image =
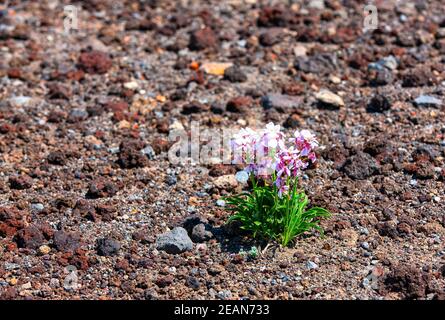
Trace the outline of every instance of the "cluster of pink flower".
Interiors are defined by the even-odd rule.
[[[264,130],[256,131],[249,128],[242,129],[234,137],[232,141],[232,146],[234,157],[233,162],[236,164],[242,164],[246,165],[245,171],[257,177],[272,177],[279,191],[280,196],[289,189],[289,181],[301,174],[302,170],[306,169],[310,163],[316,162],[316,156],[314,150],[318,146],[318,142],[315,136],[307,130],[296,131],[293,137],[289,139],[290,145],[286,147],[284,134],[280,131],[280,126],[269,122]]]

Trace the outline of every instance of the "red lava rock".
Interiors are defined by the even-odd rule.
[[[39,225],[39,229],[41,230],[43,235],[44,235],[45,239],[48,240],[52,239],[54,234],[54,231],[50,224],[46,222],[44,222]]]
[[[422,161],[433,161],[440,155],[435,150],[428,146],[423,145],[418,147],[417,147],[413,153],[412,154],[413,159],[417,162]]]
[[[346,161],[348,156],[349,156],[349,152],[345,149],[343,145],[338,144],[334,144],[326,150],[326,152],[322,155],[326,158],[334,162],[334,166],[337,170],[341,168],[342,168]]]
[[[113,197],[118,191],[118,187],[112,182],[103,178],[97,178],[89,184],[89,188],[86,197],[95,199],[93,198]]]
[[[79,233],[75,232],[66,232],[62,230],[54,232],[53,241],[55,247],[58,251],[65,252],[72,252],[76,250],[76,249],[80,247],[80,241],[81,237]]]
[[[73,215],[79,215],[87,219],[89,219],[95,221],[95,210],[88,200],[82,199],[78,199],[73,209]]]
[[[5,222],[0,222],[0,236],[3,237],[8,237],[13,236],[16,232],[17,229],[14,227]]]
[[[0,125],[0,133],[2,134],[6,134],[11,132],[15,132],[16,131],[16,127],[13,125],[8,123],[4,123]]]
[[[148,165],[148,159],[146,155],[141,152],[142,148],[143,150],[145,144],[139,140],[125,140],[121,142],[120,147],[118,163],[123,168],[129,169],[131,168],[144,167]]]
[[[160,154],[162,152],[167,152],[169,149],[171,145],[169,141],[163,138],[157,138],[153,140],[152,147],[156,154]]]
[[[47,121],[51,123],[60,123],[64,121],[66,117],[66,113],[57,111],[53,111],[55,112],[51,112],[48,116]]]
[[[368,63],[372,60],[372,58],[368,56],[368,54],[364,52],[358,52],[354,54],[348,59],[348,64],[353,68],[357,69],[361,69],[363,70],[367,67]]]
[[[18,296],[18,292],[17,292],[16,288],[12,287],[9,287],[1,291],[0,292],[0,300],[13,300]]]
[[[68,100],[72,97],[72,93],[71,89],[67,86],[59,83],[49,83],[48,86],[49,91],[48,95],[50,99],[63,99]]]
[[[8,243],[7,243],[5,247],[7,251],[12,252],[16,251],[18,247],[16,243],[12,242]]]
[[[260,12],[257,21],[258,26],[265,27],[290,27],[294,25],[299,23],[298,18],[295,13],[288,9],[281,6],[265,6]]]
[[[330,42],[331,38],[323,37],[323,35],[322,35],[319,27],[314,25],[310,26],[306,26],[304,25],[300,27],[299,26],[299,31],[296,37],[296,40],[302,42],[313,42],[318,41],[323,43]]]
[[[116,213],[116,209],[114,206],[105,204],[99,204],[94,207],[90,204],[88,200],[82,199],[78,199],[73,209],[73,214],[78,215],[84,218],[95,222],[99,221],[103,221],[108,222],[113,220]]]
[[[401,293],[405,299],[413,299],[425,297],[428,287],[429,281],[431,280],[431,276],[427,273],[423,272],[416,268],[411,266],[397,266],[386,276],[383,282],[384,283],[384,287],[383,291],[387,290]]]
[[[115,122],[119,122],[123,120],[127,120],[128,118],[128,116],[122,112],[120,111],[116,111],[113,113],[112,120]]]
[[[234,255],[234,256],[231,262],[234,264],[242,264],[244,261],[244,256],[240,255],[241,254],[238,254]]]
[[[343,219],[339,218],[340,219],[336,219],[333,224],[333,230],[337,231],[347,229],[351,227],[352,226],[350,221],[348,220]]]
[[[129,106],[127,105],[129,104],[124,101],[109,101],[105,106],[106,109],[113,112],[123,112],[128,111]]]
[[[9,180],[10,186],[12,189],[23,190],[31,188],[33,184],[33,179],[27,175],[20,175],[22,176],[12,177]]]
[[[203,70],[196,70],[193,74],[188,81],[188,83],[195,82],[200,85],[204,85],[205,83],[205,74]]]
[[[425,160],[421,160],[414,163],[405,163],[403,166],[404,171],[410,174],[416,175],[415,176],[419,179],[430,179],[434,178],[434,165],[430,162]]]
[[[109,222],[113,220],[115,216],[116,210],[115,206],[103,204],[98,204],[95,208],[96,217],[94,221],[99,220],[106,222]],[[99,217],[98,219],[96,218]]]
[[[197,51],[207,49],[216,49],[219,45],[219,41],[216,35],[212,29],[208,27],[205,27],[205,28],[197,30],[192,33],[190,38],[189,47],[191,50],[195,50]]]
[[[128,271],[130,267],[130,265],[127,259],[121,259],[117,261],[115,265],[115,269],[118,270]]]
[[[427,70],[423,69],[415,69],[415,70],[405,73],[402,77],[402,86],[405,87],[417,87],[429,85],[433,83],[433,76],[431,72]]]
[[[298,114],[294,113],[290,115],[289,115],[284,122],[283,125],[286,128],[296,129],[300,127],[303,121],[301,117]]]
[[[14,235],[18,229],[22,229],[24,226],[24,214],[15,208],[11,208],[1,207],[0,210],[0,237],[9,237]]]
[[[345,164],[343,167],[344,172],[351,178],[356,180],[360,180],[365,179],[371,176],[379,170],[379,166],[375,159],[366,153],[360,152],[346,160]]]
[[[14,29],[11,34],[11,37],[17,40],[28,40],[31,30],[30,31],[30,26],[25,24],[18,24]]]
[[[232,99],[228,102],[226,107],[227,111],[238,113],[244,113],[248,111],[252,103],[252,99],[249,97],[244,96],[240,96]]]
[[[386,236],[395,239],[397,238],[399,234],[396,227],[397,227],[395,223],[391,221],[387,221],[385,222],[377,223],[376,228],[378,232],[381,236]]]
[[[378,278],[382,277],[384,274],[384,268],[380,266],[377,266],[373,268],[371,274]]]
[[[143,244],[148,244],[152,242],[152,240],[150,236],[150,230],[149,230],[146,228],[142,228],[134,232],[132,236],[133,240],[141,242]]]
[[[157,122],[156,127],[157,131],[160,133],[168,134],[169,132],[169,122],[165,120],[162,120]]]
[[[98,51],[92,51],[88,52],[81,53],[79,57],[78,63],[80,68],[84,71],[91,74],[105,74],[112,66],[112,61],[106,53]]]
[[[219,265],[213,265],[209,267],[208,271],[209,275],[214,276],[218,275],[224,272],[225,270],[225,268],[221,265],[217,264]]]
[[[338,27],[335,34],[330,40],[330,42],[336,43],[340,44],[353,42],[358,36],[357,30],[356,28],[346,27]]]
[[[21,79],[22,77],[22,73],[20,69],[18,68],[9,68],[7,72],[8,77],[12,79]]]
[[[265,32],[260,35],[259,39],[260,43],[264,46],[271,46],[280,42],[281,42],[282,39],[284,35],[282,29],[278,28],[271,28]]]
[[[411,227],[408,223],[402,222],[397,225],[397,230],[399,234],[399,235],[406,236],[412,233]]]
[[[369,140],[365,142],[363,151],[373,156],[375,156],[384,152],[388,149],[389,145],[388,141],[390,140],[387,137],[381,136]]]
[[[48,154],[47,159],[48,163],[56,165],[65,165],[66,161],[66,157],[63,151],[55,151]]]
[[[148,18],[144,18],[140,20],[132,19],[126,22],[125,27],[126,30],[132,30],[147,31],[156,29],[157,25],[152,19]]]
[[[65,76],[67,80],[81,81],[85,76],[85,72],[82,70],[72,70],[68,72],[67,72]]]
[[[236,168],[232,165],[219,164],[215,164],[210,168],[209,173],[210,176],[214,177],[223,176],[221,175],[235,174],[236,172]]]
[[[188,115],[196,113],[204,112],[209,110],[210,109],[209,106],[198,102],[199,101],[192,101],[192,102],[188,104],[183,106],[182,110],[182,114]]]
[[[282,93],[286,95],[295,96],[303,94],[305,89],[303,85],[298,83],[288,83],[282,87]]]
[[[45,241],[44,235],[38,227],[34,225],[30,225],[30,226],[20,230],[17,234],[15,238],[16,244],[17,242],[18,247],[22,248],[35,249],[39,248]]]
[[[87,256],[87,251],[80,248],[77,248],[74,252],[74,253],[69,259],[69,263],[70,265],[74,265],[76,268],[84,271],[88,269],[90,265],[90,261]]]
[[[159,277],[156,281],[155,283],[158,287],[163,288],[168,286],[172,284],[174,280],[173,276],[169,275],[167,276]]]

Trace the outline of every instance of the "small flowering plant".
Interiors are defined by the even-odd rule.
[[[320,218],[329,217],[330,213],[325,209],[318,207],[308,208],[308,198],[299,183],[303,171],[312,163],[316,162],[316,155],[314,151],[319,145],[315,136],[307,130],[296,131],[291,139],[287,139],[280,129],[280,126],[269,123],[264,130],[256,131],[249,128],[242,129],[232,138],[233,163],[245,165],[244,171],[239,171],[236,175],[237,180],[242,183],[251,182],[252,190],[227,198],[228,209],[234,212],[229,221],[237,221],[241,222],[241,228],[252,233],[253,237],[279,241],[283,246],[287,246],[296,236],[310,230],[315,229],[322,233],[322,229],[318,224]]]

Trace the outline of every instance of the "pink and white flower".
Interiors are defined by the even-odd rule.
[[[278,189],[279,195],[285,194],[289,189],[289,181],[301,175],[301,172],[307,168],[312,163],[316,161],[316,155],[314,151],[319,145],[315,136],[310,131],[306,130],[296,131],[290,140],[291,144],[288,148],[285,143],[285,137],[279,125],[274,125],[272,122],[267,124],[265,129],[258,131],[253,130],[249,128],[242,129],[233,137],[232,144],[234,155],[233,162],[237,164],[246,164],[244,171],[257,177],[270,177],[275,178],[273,182]]]

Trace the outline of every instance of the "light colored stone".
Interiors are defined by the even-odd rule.
[[[442,101],[432,96],[426,95],[421,95],[415,99],[414,102],[417,106],[440,106],[442,103]]]
[[[28,290],[32,288],[32,286],[30,282],[28,282],[26,283],[21,286],[21,290]]]
[[[218,188],[223,189],[227,189],[236,188],[238,185],[238,183],[235,177],[235,175],[225,175],[215,178],[214,183],[214,185]]]
[[[131,81],[129,82],[125,82],[123,86],[127,89],[134,90],[138,88],[138,83],[135,81]]]
[[[330,105],[336,107],[344,107],[344,102],[342,98],[336,94],[328,90],[324,89],[323,89],[316,93],[315,95],[316,99],[321,102],[325,104]]]
[[[329,78],[330,81],[335,84],[339,84],[341,83],[341,79],[338,77],[334,75],[331,75]]]
[[[156,249],[162,251],[172,254],[177,254],[193,249],[193,244],[185,229],[181,227],[176,227],[176,228],[159,236],[156,241]]]
[[[307,54],[307,50],[305,46],[297,44],[299,45],[296,45],[293,49],[294,55],[297,57],[302,56],[306,56]]]
[[[131,125],[128,121],[124,120],[123,120],[119,122],[118,125],[119,129],[128,129],[132,126]]]
[[[233,63],[217,62],[206,62],[201,65],[201,67],[205,72],[209,74],[221,76],[225,74],[224,73],[225,70],[233,65]]]
[[[46,245],[41,245],[43,246],[40,246],[38,250],[39,250],[40,253],[44,255],[48,254],[51,250],[51,248],[50,247]]]
[[[94,145],[101,145],[102,143],[102,141],[97,138],[96,137],[92,135],[89,135],[85,137],[85,141],[89,144]]]
[[[33,101],[33,98],[26,96],[16,96],[18,97],[13,97],[9,99],[9,103],[14,107],[26,107],[31,105]]]
[[[309,261],[306,262],[306,268],[310,270],[317,269],[319,266],[314,262],[309,260]]]

